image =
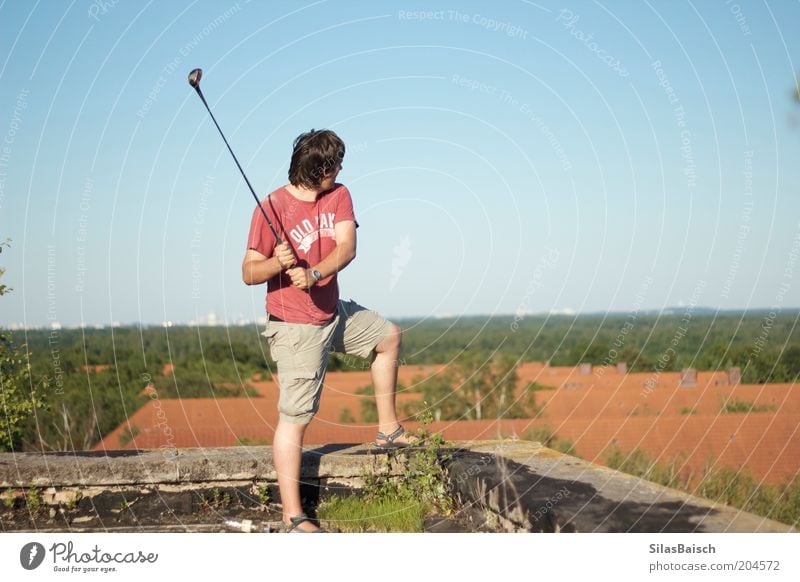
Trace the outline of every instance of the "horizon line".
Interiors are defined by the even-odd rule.
[[[776,312],[776,315],[796,312],[800,312],[800,307],[778,308],[774,307],[726,308],[727,309],[701,306],[674,306],[672,307],[629,310],[601,310],[578,312],[568,308],[536,312],[455,314],[451,313],[397,316],[387,315],[386,319],[394,321],[438,320],[472,318],[513,318],[520,322],[527,318],[534,318],[564,316],[576,317],[629,315],[633,313],[653,315],[657,314],[670,315],[676,312],[685,311],[709,313],[730,313],[743,314],[761,312]],[[208,323],[209,315],[217,316],[214,312],[209,312],[206,317],[199,320],[177,321],[168,320],[159,322],[130,322],[90,323],[84,322],[72,324],[61,323],[57,321],[39,324],[27,325],[20,323],[0,324],[0,329],[12,331],[26,330],[93,329],[141,327],[239,327],[256,323],[266,322],[266,315],[253,319],[237,319]]]

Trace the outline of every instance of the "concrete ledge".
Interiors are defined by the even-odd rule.
[[[192,531],[211,531],[224,518],[264,519],[279,499],[271,447],[239,447],[136,451],[21,453],[0,453],[0,493],[11,496],[9,512],[0,515],[3,530],[41,530],[47,527],[74,529],[79,525],[86,531],[115,528],[164,528],[200,528]],[[791,526],[698,498],[551,450],[535,442],[517,441],[464,441],[442,454],[452,489],[460,502],[460,515],[481,515],[493,530],[540,532],[794,532]],[[363,486],[363,477],[370,474],[400,477],[407,473],[406,454],[376,453],[363,445],[328,445],[307,448],[303,456],[301,492],[305,507],[314,508],[322,498],[357,493]],[[28,511],[31,503],[49,508],[45,513]],[[36,490],[34,501],[27,499],[31,489]]]
[[[271,446],[242,446],[233,447],[131,451],[92,451],[0,454],[0,487],[49,487],[178,484],[206,482],[262,480],[276,481]],[[302,476],[315,479],[324,478],[359,478],[368,471],[386,474],[391,470],[384,456],[371,454],[365,445],[345,445],[310,446],[303,454]],[[401,474],[400,468],[394,467],[395,474]]]
[[[791,526],[722,505],[569,456],[529,441],[474,441],[462,444],[447,466],[451,481],[463,504],[479,506],[495,514],[510,530],[542,532],[797,532]]]
[[[0,493],[4,500],[0,508],[0,531],[227,531],[225,520],[249,520],[267,531],[280,523],[280,494],[277,486],[271,446],[100,452],[94,451],[0,454]],[[363,445],[327,445],[307,448],[303,454],[300,489],[304,507],[312,514],[320,501],[332,495],[345,496],[357,493],[364,486],[364,475],[402,476],[404,472],[402,459],[390,458],[385,454],[373,454]]]

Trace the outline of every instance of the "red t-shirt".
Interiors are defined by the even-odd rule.
[[[336,184],[334,188],[319,196],[316,201],[308,202],[297,199],[284,186],[271,193],[261,204],[280,236],[290,244],[298,260],[298,267],[309,268],[318,264],[336,248],[334,225],[343,221],[355,221],[350,193],[344,185]],[[294,286],[289,276],[284,271],[269,280],[266,301],[266,312],[287,322],[321,325],[326,323],[335,315],[339,294],[336,274],[319,281],[308,291],[301,290]],[[277,243],[258,206],[253,211],[247,246],[267,257],[271,257]]]

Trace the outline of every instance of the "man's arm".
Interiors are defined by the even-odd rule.
[[[307,289],[314,285],[314,280],[310,272],[312,268],[318,270],[324,279],[344,269],[356,257],[356,227],[354,221],[342,221],[335,224],[335,233],[336,247],[318,265],[311,265],[310,269],[296,268],[287,271],[295,285],[301,289]]]
[[[275,254],[271,257],[267,257],[255,250],[251,249],[247,249],[242,266],[242,277],[244,282],[248,285],[254,285],[264,283],[296,262],[288,243],[285,242],[275,247]]]

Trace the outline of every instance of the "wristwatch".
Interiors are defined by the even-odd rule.
[[[321,281],[322,277],[321,273],[316,269],[311,269],[311,274],[315,281],[315,283]]]

